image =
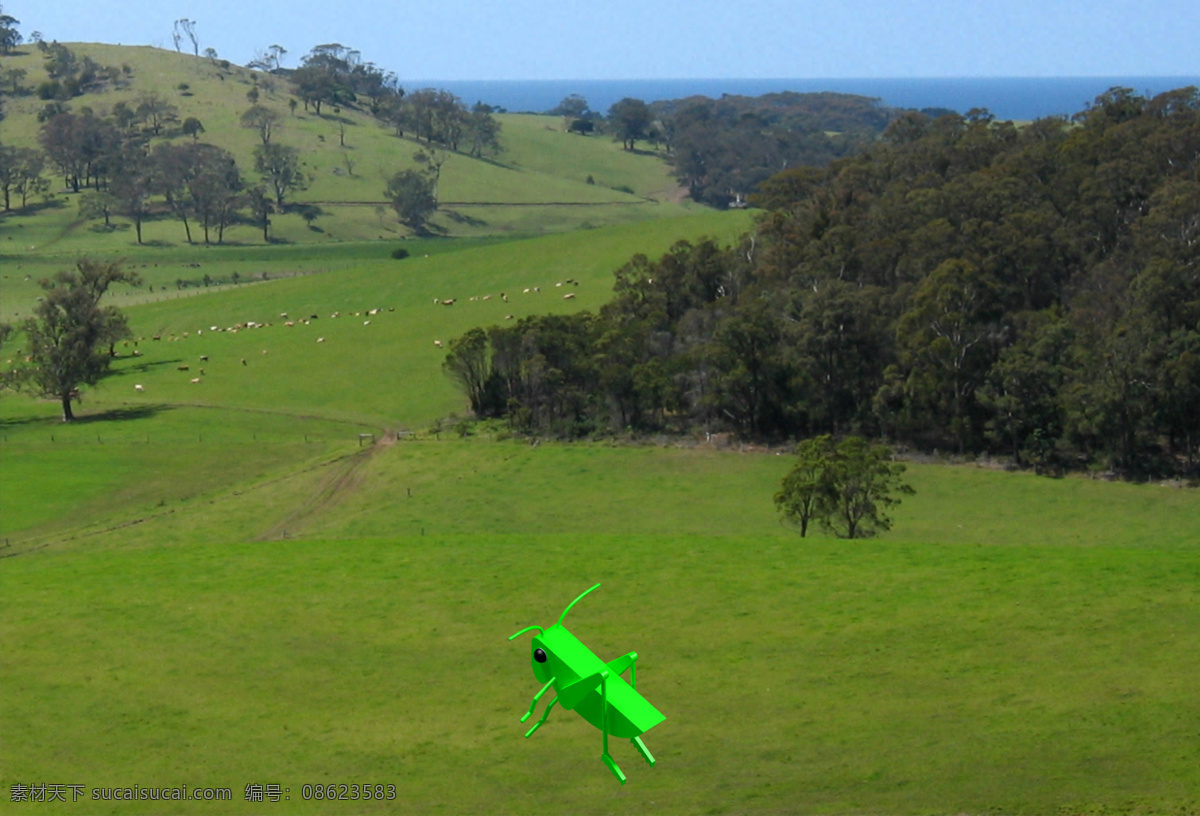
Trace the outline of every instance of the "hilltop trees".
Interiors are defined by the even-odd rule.
[[[17,371],[16,380],[18,386],[36,395],[60,400],[64,422],[73,421],[72,402],[80,399],[79,387],[94,384],[108,371],[112,356],[112,346],[129,333],[125,316],[116,307],[104,307],[99,304],[110,287],[117,283],[140,285],[137,274],[124,270],[117,262],[103,262],[84,258],[77,262],[75,271],[64,271],[51,280],[41,281],[45,295],[35,308],[34,316],[23,321],[21,328],[27,339],[30,363]]]
[[[301,67],[291,73],[291,79],[307,111],[311,104],[320,116],[322,104],[337,105],[355,103],[360,95],[369,97],[374,101],[401,96],[395,75],[380,69],[372,63],[362,61],[360,52],[337,43],[315,45],[302,60]]]
[[[373,105],[373,114],[394,126],[397,137],[407,134],[430,145],[438,144],[452,151],[458,151],[461,145],[468,145],[469,154],[478,157],[499,148],[500,123],[492,116],[492,108],[479,102],[471,110],[456,96],[448,92],[432,88],[425,88],[406,94],[399,91]]]
[[[624,149],[632,151],[637,140],[645,137],[653,118],[651,111],[644,101],[628,97],[622,99],[611,106],[608,113],[608,118],[612,128],[614,138],[622,142]]]
[[[22,42],[22,36],[16,28],[21,22],[9,15],[3,13],[3,8],[0,4],[0,54],[6,55],[11,54],[14,48]]]

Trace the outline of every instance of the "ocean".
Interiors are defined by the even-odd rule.
[[[1172,77],[1020,77],[986,78],[712,79],[557,80],[419,80],[402,82],[406,89],[433,87],[450,91],[469,105],[481,102],[513,112],[544,112],[556,107],[561,100],[572,93],[584,96],[592,110],[603,112],[623,97],[634,97],[648,102],[699,95],[717,98],[724,94],[754,96],[774,92],[842,92],[878,98],[883,105],[901,108],[945,108],[964,113],[973,108],[985,108],[999,119],[1025,120],[1078,113],[1101,94],[1113,87],[1127,87],[1147,96],[1187,86],[1200,86],[1200,76]]]

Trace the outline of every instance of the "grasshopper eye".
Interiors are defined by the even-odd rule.
[[[534,652],[534,658],[537,662],[542,663],[546,662],[547,656],[544,650],[538,647]]]

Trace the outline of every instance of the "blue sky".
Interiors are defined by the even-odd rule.
[[[1200,74],[1200,2],[1196,0],[913,0],[601,0],[459,0],[455,3],[348,0],[3,0],[4,12],[19,19],[24,36],[39,30],[47,40],[97,41],[171,48],[172,21],[183,16],[195,20],[201,48],[214,47],[221,56],[241,64],[275,42],[290,51],[285,65],[293,66],[314,44],[336,42],[358,49],[365,58],[405,79],[552,79],[1064,76],[1167,76]]]

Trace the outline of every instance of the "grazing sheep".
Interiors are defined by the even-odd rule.
[[[564,283],[560,282],[556,282],[555,286],[558,287],[562,287]]]
[[[367,326],[371,324],[371,320],[367,320],[363,322],[364,327],[365,326]]]
[[[433,342],[436,347],[438,348],[442,348],[443,346],[442,342],[439,340],[434,340]]]
[[[207,362],[209,359],[208,355],[200,355],[198,359],[202,362]]]
[[[535,293],[540,293],[540,286],[536,286],[532,288]]]
[[[135,391],[140,393],[145,391],[144,385],[140,384],[135,384],[134,389],[135,387]]]
[[[189,366],[185,364],[186,365],[179,365],[176,370],[183,371],[187,371],[189,370]]]
[[[267,355],[269,350],[263,349],[262,352],[263,355]]]
[[[507,303],[508,302],[508,298],[506,294],[507,293],[502,292],[501,294],[500,292],[500,296],[503,301]]]
[[[294,321],[288,321],[283,324],[287,327],[292,327],[295,325]]]
[[[335,311],[331,316],[331,318],[338,318],[340,315],[340,311]]]
[[[575,293],[570,293],[563,295],[563,299],[572,299],[576,297]]]
[[[142,356],[142,352],[139,351],[141,350],[134,350],[133,353],[132,353],[134,357],[138,357]]]
[[[325,342],[325,338],[323,337],[319,337],[316,342],[321,343]]]
[[[527,287],[523,289],[523,293],[527,294],[530,293],[531,289]]]
[[[455,297],[454,298],[446,299],[442,301],[442,305],[447,306],[452,306],[456,301]]]
[[[206,375],[204,374],[206,373],[204,368],[200,368],[202,369],[199,369],[199,374],[202,376]]]
[[[514,319],[514,315],[510,314],[509,314],[505,316],[506,321],[507,320],[511,320]]]
[[[490,294],[482,297],[482,300],[486,301],[491,299],[491,295]]]
[[[199,377],[195,378],[193,378],[189,381],[193,384],[197,384],[201,381]]]
[[[376,308],[368,311],[367,314],[371,316],[377,315],[380,311],[380,309]]]
[[[288,313],[286,312],[281,312],[279,316],[280,318],[285,320],[288,319]]]
[[[437,305],[441,303],[440,299],[435,297],[434,299],[433,297],[433,304]]]
[[[244,358],[241,359],[241,363],[243,366],[247,366],[248,364],[246,359]]]

